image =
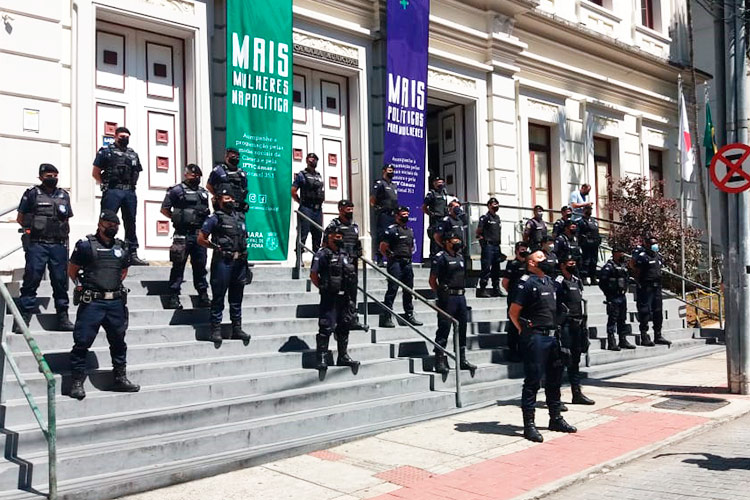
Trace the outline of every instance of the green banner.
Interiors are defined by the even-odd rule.
[[[246,218],[248,233],[248,259],[254,261],[273,261],[286,260],[288,247],[291,204],[290,188],[292,181],[292,0],[269,0],[263,1],[227,0],[227,81],[226,146],[239,149],[241,157],[240,166],[248,175],[248,210]]]

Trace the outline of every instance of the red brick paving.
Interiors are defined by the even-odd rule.
[[[617,419],[577,433],[563,436],[521,451],[462,468],[449,473],[415,481],[398,490],[379,496],[375,500],[502,500],[512,498],[544,485],[621,456],[707,422],[706,418],[690,415],[651,412],[631,413],[618,412]],[[401,467],[376,476],[397,484],[402,484],[386,476],[402,469],[416,469],[412,467]],[[404,471],[405,477],[412,477],[413,471]]]
[[[331,461],[339,461],[345,458],[344,456],[336,453],[324,450],[320,450],[322,451],[310,452],[309,455],[322,460]]]
[[[411,466],[402,466],[393,469],[381,472],[375,475],[376,478],[382,479],[391,483],[403,486],[408,486],[425,480],[434,477],[435,475],[426,470]]]

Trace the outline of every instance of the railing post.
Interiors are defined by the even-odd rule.
[[[367,265],[363,263],[363,284],[363,293],[364,315],[364,326],[369,327],[368,317],[369,315],[368,287],[367,272]]]
[[[295,266],[293,270],[292,279],[300,279],[301,270],[302,262],[301,241],[300,236],[300,217],[298,213],[296,215],[296,230],[295,249],[296,253]]]
[[[724,321],[723,300],[723,295],[718,295],[719,318],[720,327],[723,331],[724,327]]]
[[[455,362],[456,393],[456,408],[462,408],[463,406],[462,397],[460,367],[461,358],[460,355],[460,338],[459,331],[460,327],[457,320],[453,319],[452,323],[454,344]]]
[[[5,404],[4,381],[5,379],[5,366],[6,362],[4,349],[0,348],[0,405]],[[4,345],[5,341],[5,322],[7,317],[5,300],[3,295],[0,295],[0,345]]]
[[[56,393],[56,384],[53,377],[48,383],[48,392],[47,396],[48,412],[47,432],[48,448],[48,466],[49,500],[57,500],[57,471],[56,448],[56,407],[55,403]]]

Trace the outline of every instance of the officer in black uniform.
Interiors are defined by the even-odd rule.
[[[581,263],[580,276],[586,284],[596,284],[596,278],[599,248],[601,243],[601,238],[598,223],[592,216],[592,207],[587,205],[584,209],[583,217],[577,221],[577,236],[581,249]]]
[[[453,198],[448,205],[448,215],[441,220],[434,234],[434,239],[440,248],[444,248],[444,242],[448,240],[452,236],[458,236],[463,242],[468,240],[467,233],[468,225],[466,222],[464,213],[462,209],[460,200]],[[464,244],[460,253],[466,258],[468,254],[468,250]]]
[[[434,235],[438,225],[443,218],[448,215],[448,204],[449,196],[445,188],[445,180],[440,176],[436,176],[432,182],[432,188],[425,196],[422,208],[424,214],[429,217],[429,223],[427,233],[430,243],[430,260],[441,250],[434,239]]]
[[[230,187],[226,186],[217,192],[218,209],[206,219],[198,235],[198,242],[201,246],[212,249],[211,276],[210,281],[212,293],[210,316],[210,339],[218,349],[222,342],[221,327],[225,297],[228,291],[230,316],[232,327],[232,337],[242,340],[247,346],[251,337],[242,330],[242,303],[247,274],[247,234],[244,214],[239,209]]]
[[[565,222],[571,218],[572,214],[572,209],[568,206],[563,206],[561,209],[561,218],[555,221],[553,225],[553,229],[552,234],[553,240],[563,233],[565,224]]]
[[[635,296],[637,306],[641,344],[648,347],[658,344],[670,346],[671,342],[663,337],[662,333],[663,315],[661,274],[662,276],[663,259],[659,251],[658,239],[653,236],[647,236],[645,241],[644,248],[633,255],[633,266],[637,286]],[[649,320],[653,322],[654,338],[653,342],[647,333]]]
[[[549,430],[570,433],[576,432],[576,428],[568,424],[561,415],[560,391],[562,372],[564,368],[559,342],[555,335],[557,306],[554,282],[542,272],[539,264],[545,260],[543,252],[535,250],[527,259],[527,273],[522,276],[509,311],[510,319],[521,333],[521,345],[525,375],[522,392],[522,407],[524,426],[524,437],[530,441],[542,442],[543,438],[535,426],[535,407],[537,395],[542,379],[545,380],[546,401],[550,416]]]
[[[383,236],[383,240],[380,244],[380,253],[387,258],[387,272],[407,286],[413,288],[414,277],[412,265],[412,257],[414,250],[414,234],[412,229],[407,226],[410,209],[405,206],[399,206],[396,212],[396,223],[388,227]],[[403,292],[404,320],[415,326],[419,326],[423,324],[414,317],[413,297],[409,292]],[[392,310],[398,290],[398,285],[388,279],[388,286],[383,303]],[[379,318],[379,326],[385,328],[391,328],[395,326],[390,312],[384,311]]]
[[[541,249],[541,245],[544,238],[548,233],[547,227],[543,217],[544,209],[540,205],[536,205],[533,210],[534,214],[533,218],[529,219],[526,224],[524,232],[524,239],[527,243],[531,252]]]
[[[570,382],[572,391],[572,404],[591,405],[596,403],[584,395],[581,388],[581,376],[579,367],[581,355],[587,353],[590,343],[588,336],[587,318],[582,280],[575,273],[576,261],[569,256],[567,260],[559,262],[561,273],[554,281],[556,289],[557,303],[557,312],[561,350],[563,361],[567,361],[568,378]]]
[[[230,147],[225,149],[225,156],[223,162],[215,165],[210,175],[206,186],[208,191],[213,195],[218,197],[222,189],[228,189],[233,198],[237,206],[236,212],[247,213],[249,207],[247,201],[248,192],[247,181],[247,176],[244,170],[239,168],[240,156],[238,149]]]
[[[206,276],[207,251],[205,247],[198,244],[197,237],[199,231],[209,214],[209,194],[207,190],[200,186],[202,172],[199,166],[194,164],[189,164],[184,171],[184,181],[168,189],[161,207],[161,213],[171,219],[174,228],[173,243],[170,249],[170,260],[172,264],[169,280],[170,293],[165,308],[170,309],[182,309],[179,297],[185,269],[188,257],[190,257],[194,285],[198,293],[198,307],[210,307],[210,302],[207,291],[208,287]]]
[[[314,257],[311,269],[311,281],[319,289],[320,295],[319,318],[319,331],[316,337],[317,370],[326,370],[328,365],[326,360],[331,333],[337,341],[337,354],[336,366],[350,366],[356,375],[360,362],[352,359],[348,353],[349,332],[352,321],[349,292],[356,277],[356,268],[348,253],[344,249],[344,226],[338,226],[326,233],[327,239],[326,245],[318,251]]]
[[[625,249],[619,245],[615,245],[613,249],[612,258],[605,263],[600,272],[598,284],[605,296],[607,319],[607,350],[617,351],[621,349],[635,349],[636,347],[627,341],[627,300],[626,296],[629,280],[629,274],[625,256]],[[615,332],[619,337],[619,344],[616,339]]]
[[[329,233],[340,230],[343,235],[343,243],[342,250],[348,255],[350,263],[354,266],[355,271],[358,271],[358,259],[362,257],[363,253],[358,225],[354,220],[354,203],[347,199],[342,199],[338,203],[339,216],[333,219],[325,229],[324,238],[327,243]],[[350,330],[369,330],[369,327],[361,324],[358,320],[357,305],[358,281],[358,274],[355,272],[352,278],[347,291],[347,296],[349,300],[350,313],[351,317]]]
[[[299,211],[314,221],[321,227],[323,223],[323,214],[322,207],[325,200],[324,184],[322,176],[316,169],[318,162],[318,156],[311,152],[306,156],[306,168],[297,173],[294,179],[291,191],[292,198],[299,204]],[[312,249],[315,254],[321,247],[322,231],[302,217],[298,217],[298,225],[299,237],[302,244],[306,242],[308,234],[312,234]]]
[[[487,202],[488,210],[487,214],[480,216],[476,232],[476,236],[480,243],[481,251],[481,272],[478,290],[475,295],[480,298],[497,297],[501,296],[500,285],[500,264],[508,258],[500,250],[501,238],[501,221],[497,213],[499,209],[499,201],[492,196]],[[492,292],[487,292],[486,287],[490,278],[492,282]]]
[[[559,260],[554,250],[555,239],[549,235],[543,239],[542,246],[542,250],[546,259],[542,264],[542,269],[545,274],[553,279],[557,277],[560,271],[559,264]]]
[[[125,239],[132,254],[131,265],[149,265],[146,261],[139,258],[137,254],[138,242],[136,234],[136,216],[138,202],[136,192],[136,187],[142,167],[138,155],[132,148],[128,147],[130,135],[130,131],[124,127],[118,127],[115,132],[116,141],[99,149],[93,164],[93,177],[100,185],[103,192],[101,202],[101,210],[111,210],[116,212],[121,209],[125,232]]]
[[[461,370],[469,370],[473,373],[477,367],[466,359],[468,309],[465,296],[466,280],[466,268],[464,259],[461,251],[463,243],[458,235],[452,235],[445,242],[445,250],[441,251],[436,255],[431,268],[429,281],[431,289],[437,294],[437,306],[458,321],[457,332],[454,327],[454,335],[459,335],[459,365]],[[446,348],[452,324],[450,319],[438,313],[437,318],[438,325],[435,340],[439,346]],[[435,372],[445,375],[449,370],[446,353],[442,350],[435,348]]]
[[[398,191],[396,186],[392,182],[395,172],[395,167],[389,164],[385,164],[382,170],[382,178],[376,181],[372,188],[370,198],[370,205],[375,209],[376,223],[376,260],[380,266],[383,266],[383,258],[379,250],[386,231],[395,221],[395,213],[398,207]]]
[[[49,268],[57,321],[57,331],[73,331],[73,325],[68,318],[68,280],[67,276],[69,221],[73,214],[68,193],[57,186],[58,180],[58,169],[50,164],[41,164],[38,171],[41,184],[28,189],[24,193],[18,207],[17,221],[22,227],[23,234],[22,239],[26,262],[19,300],[19,308],[25,324],[29,324],[32,314],[37,308],[37,290],[44,274],[45,268]],[[16,324],[14,330],[17,334],[22,332],[20,325]]]
[[[112,390],[120,392],[138,392],[141,387],[128,380],[126,372],[126,360],[127,346],[124,338],[128,325],[127,290],[123,285],[132,256],[126,243],[116,238],[119,227],[119,219],[114,211],[104,209],[100,216],[96,233],[78,241],[70,258],[67,274],[76,285],[74,302],[79,304],[73,336],[74,344],[70,355],[72,385],[68,396],[82,401],[86,396],[84,386],[87,354],[97,335],[100,327],[104,327],[109,344],[113,370],[114,383]]]
[[[571,255],[576,262],[577,267],[581,265],[582,257],[580,247],[576,236],[577,230],[577,223],[570,219],[565,224],[564,233],[556,238],[555,243],[554,250],[559,260],[567,259]]]
[[[525,242],[521,241],[515,243],[514,249],[515,253],[515,259],[507,262],[503,275],[502,285],[507,293],[507,310],[509,311],[521,277],[526,273],[526,259],[529,255],[528,246]],[[506,326],[507,342],[509,353],[509,360],[515,362],[520,361],[519,332],[512,321],[508,321]],[[511,316],[507,316],[509,320]]]

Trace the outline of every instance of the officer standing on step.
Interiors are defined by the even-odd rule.
[[[17,221],[23,228],[22,240],[26,262],[19,300],[19,309],[25,324],[29,324],[32,314],[37,307],[37,291],[43,276],[45,268],[49,269],[57,320],[57,331],[73,331],[73,325],[68,318],[68,280],[67,276],[68,254],[69,220],[73,215],[69,195],[65,190],[57,187],[58,179],[58,169],[50,164],[41,164],[38,171],[41,184],[28,189],[24,193],[18,207]],[[20,325],[16,324],[14,329],[15,333],[22,333]]]
[[[225,156],[223,162],[216,165],[209,176],[206,187],[211,194],[218,197],[222,189],[228,189],[233,198],[237,206],[237,211],[245,214],[248,210],[247,197],[248,193],[247,178],[245,171],[239,168],[240,156],[238,149],[230,147],[225,149]]]
[[[565,224],[565,222],[571,218],[572,213],[572,209],[568,206],[563,206],[561,209],[561,218],[555,221],[553,225],[553,229],[552,234],[553,240],[563,233]]]
[[[503,275],[502,286],[507,292],[507,310],[509,311],[518,288],[521,278],[526,272],[526,259],[529,255],[527,243],[520,241],[515,243],[515,258],[507,263]],[[506,326],[507,340],[507,344],[509,352],[509,360],[515,362],[520,361],[519,331],[507,315],[509,320]]]
[[[126,243],[116,238],[120,222],[115,212],[110,210],[102,210],[96,232],[77,242],[68,266],[68,275],[75,284],[74,303],[79,304],[73,336],[74,344],[70,356],[72,385],[69,393],[70,397],[81,400],[86,396],[84,386],[87,354],[97,335],[100,327],[104,327],[109,344],[113,370],[114,383],[112,390],[119,392],[138,392],[141,387],[128,380],[126,372],[126,360],[127,346],[124,338],[128,325],[127,290],[123,285],[132,256]]]
[[[427,234],[430,241],[430,261],[441,250],[434,239],[434,235],[441,220],[448,215],[448,202],[449,196],[445,188],[445,180],[440,176],[436,176],[431,183],[433,187],[425,196],[422,208],[424,214],[429,216],[429,225],[427,230]]]
[[[431,289],[437,294],[437,306],[459,322],[456,327],[450,319],[439,313],[437,315],[438,324],[435,341],[440,346],[446,349],[451,326],[454,326],[454,335],[459,335],[459,365],[461,370],[469,370],[473,373],[476,369],[475,365],[469,362],[466,358],[468,311],[465,295],[466,281],[466,268],[465,261],[461,252],[463,243],[459,235],[452,235],[445,243],[445,249],[437,254],[431,267],[429,281]],[[446,353],[436,347],[435,351],[435,372],[445,375],[449,370]]]
[[[596,284],[596,278],[599,248],[601,243],[601,237],[599,233],[599,227],[596,219],[592,217],[592,206],[586,206],[583,210],[583,217],[577,221],[577,236],[581,249],[581,263],[580,276],[586,284]]]
[[[388,227],[383,236],[383,240],[380,244],[380,253],[388,259],[387,272],[409,288],[413,288],[414,278],[412,263],[412,256],[415,249],[413,230],[407,226],[410,209],[405,206],[399,206],[396,212],[396,223]],[[412,294],[403,290],[404,320],[415,326],[420,326],[424,324],[415,319]],[[389,279],[384,300],[384,304],[392,310],[399,286]],[[384,311],[380,317],[379,326],[385,328],[391,328],[395,326],[390,312]]]
[[[453,236],[457,236],[463,241],[467,241],[467,226],[461,204],[460,200],[455,198],[449,202],[448,211],[448,215],[441,220],[435,233],[434,238],[439,247],[444,249],[444,243]],[[468,254],[468,250],[464,244],[460,253],[466,258]]]
[[[190,164],[184,169],[184,181],[168,189],[161,208],[161,213],[172,221],[174,229],[173,243],[170,249],[170,260],[172,264],[169,280],[170,293],[166,305],[166,309],[182,309],[179,297],[187,260],[190,256],[194,286],[198,293],[198,306],[203,308],[211,306],[207,291],[208,287],[206,277],[207,249],[196,242],[198,233],[209,214],[209,192],[200,185],[202,171],[198,165]]]
[[[527,242],[530,251],[540,250],[542,242],[548,233],[547,227],[543,217],[544,209],[540,205],[536,205],[533,210],[534,214],[533,218],[529,219],[526,224],[524,232],[524,241]]]
[[[226,186],[217,192],[218,209],[207,218],[198,235],[198,242],[201,246],[212,249],[211,276],[210,280],[212,293],[210,316],[210,339],[218,349],[222,342],[221,327],[225,297],[228,291],[229,308],[232,327],[232,337],[242,340],[247,346],[251,337],[242,330],[242,303],[247,274],[247,235],[244,213],[241,212],[230,188]]]
[[[559,334],[562,357],[567,366],[568,376],[572,391],[572,404],[592,405],[596,403],[582,393],[581,384],[580,363],[581,355],[587,353],[590,343],[588,336],[587,317],[583,292],[583,282],[575,273],[576,261],[570,256],[565,260],[560,262],[561,273],[554,281],[556,289],[557,305],[557,315],[559,327]]]
[[[390,164],[385,164],[382,170],[382,178],[376,181],[371,191],[370,204],[375,209],[376,223],[376,258],[378,265],[383,266],[383,259],[379,250],[385,234],[386,230],[394,223],[395,213],[398,207],[398,192],[397,188],[392,181],[395,174],[395,167]]]
[[[132,253],[131,265],[149,265],[146,261],[139,258],[137,254],[138,242],[136,234],[136,216],[138,202],[136,192],[136,187],[142,167],[138,155],[129,145],[130,131],[125,127],[118,127],[115,132],[115,142],[99,149],[93,164],[92,176],[100,185],[103,192],[101,202],[101,210],[111,210],[115,213],[121,209],[125,232],[125,239]]]
[[[327,243],[329,233],[339,231],[343,234],[343,243],[342,250],[348,255],[350,263],[354,266],[355,272],[350,283],[347,292],[349,303],[351,319],[350,329],[355,330],[369,330],[369,328],[359,323],[357,309],[358,279],[358,259],[362,257],[363,253],[358,225],[354,220],[354,203],[347,199],[343,199],[338,202],[339,217],[333,218],[325,230],[324,237]]]
[[[567,423],[561,415],[560,389],[563,366],[559,342],[555,335],[557,306],[554,282],[541,271],[540,265],[545,259],[543,252],[536,251],[531,253],[527,259],[527,273],[522,276],[509,311],[510,319],[521,333],[521,349],[523,354],[524,378],[521,403],[524,425],[524,437],[530,441],[542,442],[543,438],[535,426],[535,407],[537,395],[542,379],[545,379],[545,393],[550,416],[549,429],[554,431],[574,433],[577,429]]]
[[[487,201],[488,212],[480,217],[476,231],[476,236],[480,243],[481,251],[481,273],[479,283],[479,288],[476,293],[477,298],[497,297],[501,296],[499,280],[500,276],[500,264],[506,260],[506,256],[501,251],[501,221],[497,213],[499,209],[499,201],[493,197]],[[490,278],[492,282],[492,292],[488,294],[486,287]]]
[[[350,326],[353,320],[349,294],[353,283],[356,283],[356,268],[348,253],[344,250],[345,240],[343,225],[326,232],[327,241],[325,246],[318,251],[314,257],[310,274],[312,283],[319,289],[320,295],[319,318],[319,331],[316,337],[317,370],[326,370],[328,366],[326,358],[331,334],[336,338],[338,352],[336,366],[349,366],[356,373],[361,363],[349,357],[348,348]]]
[[[318,156],[311,152],[306,156],[306,168],[297,173],[294,179],[291,191],[292,198],[299,204],[299,211],[314,221],[321,227],[323,223],[323,214],[322,207],[325,200],[324,183],[321,175],[316,169],[318,162]],[[312,234],[312,249],[314,254],[320,249],[322,237],[322,231],[303,217],[298,217],[298,228],[300,241],[303,245],[307,239],[308,234]]]
[[[624,349],[635,349],[635,346],[627,341],[627,326],[626,322],[627,312],[627,300],[626,293],[628,288],[629,274],[625,259],[625,249],[619,245],[615,245],[612,252],[612,258],[607,261],[600,271],[599,282],[599,287],[605,295],[607,318],[607,350],[617,351]],[[619,344],[616,339],[615,332],[619,338]]]
[[[563,234],[562,234],[556,238],[554,250],[557,256],[560,261],[569,257],[572,257],[576,262],[577,266],[580,266],[582,260],[581,251],[576,235],[577,231],[577,224],[571,219],[565,222]]]
[[[543,270],[546,275],[554,279],[560,274],[559,262],[560,262],[554,250],[554,238],[549,235],[543,239],[542,246],[542,250],[546,259],[543,264]]]
[[[653,236],[647,236],[644,243],[643,249],[634,254],[632,262],[637,286],[635,296],[636,300],[641,340],[643,346],[651,347],[657,344],[670,346],[671,342],[663,337],[662,333],[663,315],[661,275],[662,275],[663,259],[659,251],[658,239]],[[653,342],[648,334],[648,324],[650,320],[653,324],[654,336]]]

